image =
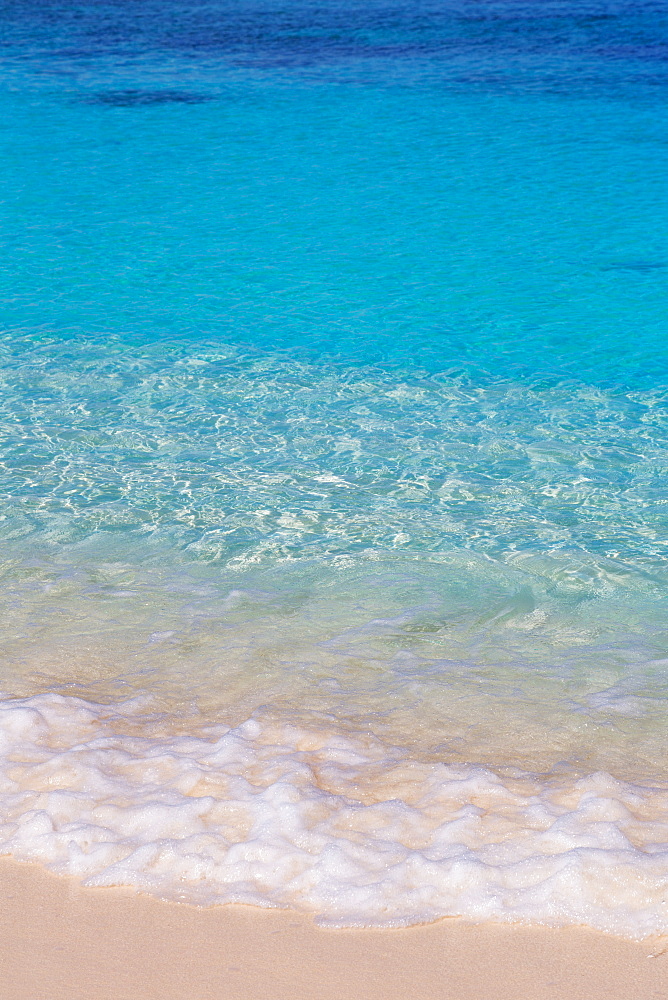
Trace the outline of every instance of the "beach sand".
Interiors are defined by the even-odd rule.
[[[292,912],[233,905],[206,909],[159,901],[124,888],[81,888],[73,879],[55,876],[37,866],[2,858],[0,862],[0,997],[4,1000],[251,1000],[438,1000],[645,1000],[668,996],[668,955],[661,954],[662,942],[632,943],[582,928],[557,930],[495,924],[471,925],[454,918],[428,925],[396,930],[332,930],[315,927],[308,917]]]

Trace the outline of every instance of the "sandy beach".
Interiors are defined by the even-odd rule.
[[[668,995],[668,956],[662,953],[665,942],[632,943],[582,928],[560,930],[493,924],[475,926],[452,918],[431,925],[395,930],[328,930],[315,927],[308,917],[292,912],[231,905],[206,909],[162,902],[124,888],[85,889],[69,878],[57,877],[38,866],[0,859],[1,906],[0,911],[0,994],[4,1000],[253,1000],[260,997],[275,1000],[392,1000],[409,997],[419,1000],[628,1000],[648,1000]]]

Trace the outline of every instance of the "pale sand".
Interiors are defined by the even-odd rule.
[[[72,879],[56,877],[38,867],[2,858],[0,862],[0,997],[4,1000],[348,1000],[596,1000],[650,1000],[668,997],[668,956],[648,957],[657,946],[633,944],[582,928],[559,930],[498,925],[473,926],[455,919],[403,930],[328,930],[316,928],[307,917],[291,912],[232,906],[204,909],[164,903],[123,888],[83,889]]]

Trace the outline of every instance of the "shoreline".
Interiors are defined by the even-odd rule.
[[[400,929],[324,929],[302,913],[234,904],[207,908],[161,901],[128,888],[83,888],[74,878],[55,875],[35,864],[16,861],[7,856],[0,858],[0,973],[6,1000],[187,1000],[406,1000],[569,1000],[651,1000],[668,995],[668,957],[665,940],[636,943],[582,927],[557,929],[515,924],[471,924],[456,918]]]

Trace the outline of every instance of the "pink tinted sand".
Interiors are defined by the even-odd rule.
[[[82,889],[74,880],[54,876],[38,867],[4,858],[0,860],[0,1000],[349,1000],[575,1000],[651,1000],[668,997],[668,957],[660,953],[659,942],[635,944],[582,928],[560,930],[492,924],[475,926],[453,918],[429,925],[397,930],[325,930],[314,926],[309,918],[293,912],[230,906],[203,909],[162,902],[124,888]]]

